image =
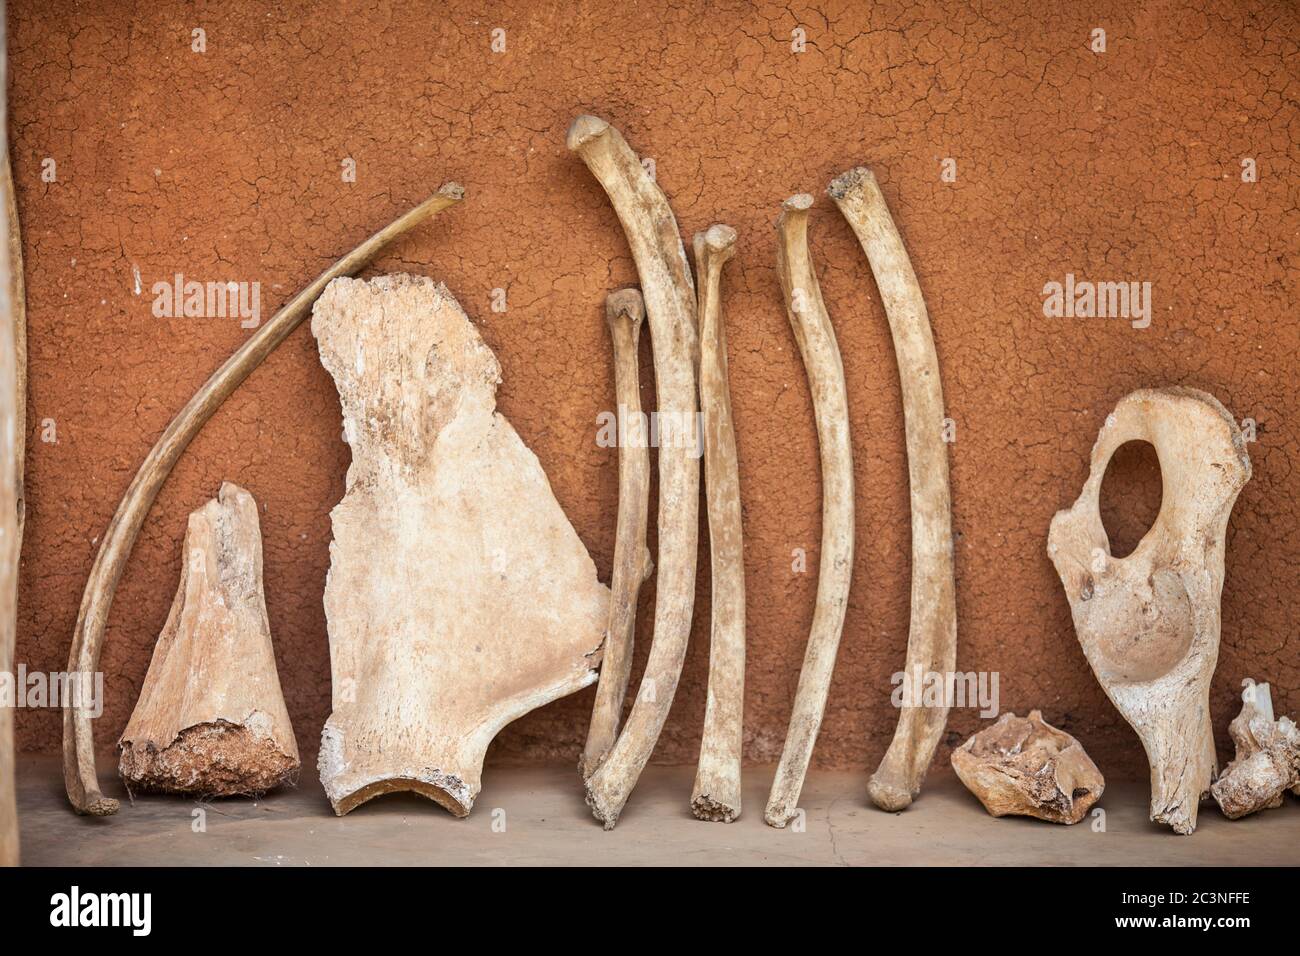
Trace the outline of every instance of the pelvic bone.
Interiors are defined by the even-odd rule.
[[[1186,835],[1195,830],[1198,802],[1209,789],[1217,765],[1208,702],[1209,684],[1218,657],[1226,527],[1233,504],[1252,471],[1240,431],[1228,411],[1209,394],[1186,388],[1142,389],[1123,398],[1106,421],[1092,450],[1090,475],[1076,503],[1052,519],[1047,549],[1064,586],[1080,644],[1101,686],[1142,740],[1151,767],[1151,819]],[[1162,470],[1163,499],[1158,517],[1134,552],[1126,558],[1113,558],[1099,511],[1099,495],[1106,468],[1117,447],[1134,439],[1153,444]]]

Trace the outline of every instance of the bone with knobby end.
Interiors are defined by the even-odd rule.
[[[700,335],[700,399],[703,422],[704,464],[711,562],[711,636],[707,700],[699,761],[691,801],[692,812],[698,818],[715,822],[733,822],[741,813],[741,772],[745,654],[745,598],[742,518],[737,456],[729,387],[725,331],[722,315],[720,289],[721,270],[735,252],[736,232],[729,226],[717,223],[694,237]]]
[[[256,501],[247,490],[225,481],[217,496],[189,516],[182,554],[180,581],[169,615],[159,637],[136,705],[119,742],[119,770],[128,789],[210,796],[262,793],[296,779],[300,764],[299,753],[279,680],[263,592],[262,542]]]
[[[308,315],[312,304],[332,278],[359,272],[395,240],[464,197],[463,187],[447,182],[436,194],[376,233],[321,274],[268,320],[218,369],[179,412],[149,452],[124,495],[103,538],[85,588],[69,654],[68,671],[84,681],[90,681],[97,668],[115,590],[151,505],[189,443],[225,400]],[[76,812],[104,817],[118,811],[118,800],[103,796],[97,778],[92,720],[88,710],[75,704],[64,707],[63,754],[65,788]]]
[[[5,195],[0,203],[0,230],[8,237],[0,256],[0,446],[3,450],[0,479],[0,673],[12,674],[14,663],[19,564],[23,518],[22,474],[25,437],[25,389],[26,375],[25,316],[22,298],[21,247],[12,181],[9,171],[5,98],[0,96],[0,149],[4,155],[4,177]],[[16,866],[19,862],[19,834],[16,801],[14,745],[14,708],[0,703],[0,866]],[[0,90],[5,86],[4,5],[0,1]]]
[[[943,431],[945,416],[939,366],[926,306],[908,254],[873,173],[860,166],[837,177],[827,189],[860,242],[876,282],[890,328],[899,373],[904,415],[911,506],[912,574],[910,620],[904,673],[950,675],[956,667],[957,626],[948,460]],[[948,712],[946,699],[943,706],[926,706],[919,701],[905,702],[890,746],[868,785],[869,795],[879,808],[890,811],[904,810],[918,794],[943,732]]]
[[[695,455],[694,431],[697,410],[695,358],[698,349],[695,291],[676,221],[668,202],[619,132],[602,119],[585,114],[574,120],[567,135],[568,148],[579,155],[606,193],[620,221],[638,270],[650,328],[661,431],[659,466],[658,561],[653,642],[637,697],[616,743],[587,784],[587,801],[597,819],[612,829],[655,746],[674,697],[686,652],[692,619],[698,538],[699,463]],[[662,422],[671,422],[678,433],[665,442]]]
[[[1224,815],[1234,820],[1262,810],[1282,807],[1287,789],[1293,790],[1300,781],[1300,730],[1289,717],[1274,718],[1270,685],[1247,678],[1243,682],[1242,709],[1229,725],[1229,733],[1235,747],[1235,757],[1211,787],[1211,792]]]
[[[613,292],[606,299],[606,318],[613,344],[619,456],[619,494],[609,616],[600,675],[580,771],[585,781],[596,771],[615,742],[631,670],[639,588],[654,570],[646,544],[650,477],[648,437],[642,427],[638,354],[640,330],[645,317],[644,301],[639,290],[630,288]],[[624,420],[629,434],[622,434]]]
[[[1187,387],[1137,390],[1123,398],[1107,418],[1092,451],[1089,476],[1075,504],[1053,516],[1046,548],[1065,590],[1079,642],[1099,684],[1141,739],[1151,768],[1151,819],[1185,835],[1195,831],[1199,801],[1209,790],[1217,765],[1209,706],[1210,683],[1218,656],[1226,531],[1233,503],[1252,472],[1243,437],[1231,415],[1213,396]],[[1162,473],[1162,500],[1158,516],[1136,549],[1126,558],[1114,558],[1098,507],[1102,482],[1112,455],[1123,443],[1137,440],[1154,445]]]
[[[841,358],[834,330],[824,305],[807,246],[807,220],[813,197],[803,193],[786,200],[777,223],[777,267],[789,319],[804,362],[816,419],[823,483],[821,550],[816,605],[783,750],[765,810],[766,823],[783,828],[796,813],[798,801],[823,716],[846,612],[853,562],[855,529],[853,468],[847,397]]]

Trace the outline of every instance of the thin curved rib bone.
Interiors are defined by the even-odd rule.
[[[910,626],[906,658],[906,675],[942,674],[945,687],[956,666],[956,611],[948,464],[943,432],[944,408],[939,368],[927,310],[909,258],[873,173],[863,166],[840,175],[827,191],[849,223],[867,256],[887,315],[899,370],[908,456],[911,509],[912,567]],[[945,727],[948,705],[927,707],[917,700],[904,703],[891,745],[867,787],[872,800],[883,810],[898,811],[907,808],[918,793]]]
[[[658,544],[659,548],[653,642],[638,695],[619,738],[598,770],[587,782],[587,802],[606,829],[612,829],[655,746],[673,700],[685,656],[692,619],[698,538],[699,469],[695,434],[697,406],[695,364],[697,340],[695,292],[675,218],[665,198],[619,132],[597,116],[583,115],[575,119],[568,133],[567,146],[581,157],[607,194],[623,228],[639,274],[650,326],[660,420]]]
[[[580,770],[584,780],[594,774],[616,741],[623,705],[631,672],[636,615],[640,586],[654,570],[646,544],[650,477],[648,437],[642,428],[638,354],[640,330],[645,316],[644,302],[639,289],[629,288],[613,292],[606,299],[606,316],[613,344],[619,444],[619,494],[610,606],[599,682]]]
[[[797,811],[797,804],[824,712],[847,605],[853,562],[855,528],[853,467],[846,391],[839,349],[808,252],[807,222],[812,196],[802,193],[786,200],[777,223],[778,272],[789,317],[804,362],[816,418],[823,481],[822,538],[816,606],[782,755],[767,803],[764,820],[773,827],[784,827]]]
[[[230,394],[310,313],[312,304],[332,279],[360,271],[398,237],[464,197],[461,186],[448,182],[436,194],[366,240],[302,290],[239,348],[207,381],[176,416],[145,459],[119,505],[98,552],[85,589],[70,651],[68,668],[86,687],[97,667],[107,619],[116,588],[141,527],[156,496],[190,441]],[[69,800],[79,813],[104,816],[116,813],[119,801],[103,796],[98,785],[91,718],[80,702],[64,707],[64,777]]]
[[[735,252],[736,232],[729,226],[717,224],[693,237],[699,295],[700,351],[699,389],[703,424],[705,478],[711,561],[711,636],[708,692],[699,762],[691,802],[692,812],[698,819],[729,823],[741,816],[741,764],[746,631],[742,517],[736,447],[729,390],[725,329],[721,314],[720,281],[722,268]]]
[[[12,674],[15,644],[19,564],[23,518],[22,474],[25,437],[25,318],[23,309],[21,248],[5,132],[3,100],[0,96],[0,150],[4,155],[4,196],[0,206],[0,214],[5,218],[6,246],[0,252],[0,356],[0,445],[4,450],[0,479],[0,674]],[[15,709],[0,701],[0,868],[19,864],[19,836],[16,803],[13,727]],[[4,28],[0,22],[0,89],[4,81]],[[0,21],[4,10],[0,3]]]
[[[16,369],[16,405],[14,441],[14,461],[16,472],[17,537],[20,550],[25,526],[25,451],[26,429],[27,355],[27,332],[24,269],[21,235],[11,163],[6,149],[3,159],[0,183],[3,189],[7,220],[11,322],[13,328]]]

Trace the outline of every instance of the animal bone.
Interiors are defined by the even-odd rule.
[[[71,646],[68,670],[82,681],[89,681],[98,667],[109,612],[118,582],[150,507],[188,444],[225,400],[307,315],[312,304],[332,278],[359,272],[399,237],[464,197],[464,189],[455,183],[444,184],[435,195],[397,219],[339,260],[288,302],[219,368],[180,411],[149,452],[122,499],[105,534],[86,585]],[[76,702],[64,707],[63,756],[65,786],[70,802],[78,813],[102,816],[117,813],[118,801],[101,794],[96,770],[93,731],[89,710]]]
[[[606,317],[613,340],[617,417],[626,421],[627,432],[619,443],[619,498],[609,616],[598,687],[580,770],[585,782],[598,768],[616,740],[631,669],[637,606],[640,587],[654,569],[646,544],[650,472],[648,437],[642,430],[638,353],[640,329],[645,316],[644,303],[639,289],[629,288],[610,293],[606,302]]]
[[[501,371],[496,359],[445,287],[430,279],[399,274],[370,280],[336,279],[315,304],[312,325],[323,364],[335,381],[342,403],[345,439],[353,450],[344,499],[331,511],[333,542],[324,599],[330,643],[334,709],[323,730],[319,766],[326,793],[339,816],[379,794],[408,789],[433,800],[457,816],[467,816],[480,789],[481,766],[488,744],[504,726],[526,712],[593,683],[608,613],[609,591],[597,581],[593,562],[555,499],[539,462],[494,404]]]
[[[1198,802],[1209,789],[1217,765],[1207,696],[1219,646],[1226,527],[1233,504],[1252,471],[1242,435],[1228,411],[1209,394],[1188,388],[1141,389],[1123,398],[1107,418],[1092,451],[1089,476],[1075,504],[1052,519],[1047,549],[1067,593],[1079,642],[1100,685],[1143,742],[1151,769],[1151,819],[1186,835],[1195,830]],[[1162,470],[1162,505],[1154,523],[1131,556],[1113,558],[1099,511],[1100,490],[1107,465],[1118,446],[1137,439],[1153,444]]]
[[[567,136],[568,148],[578,154],[604,189],[622,225],[639,274],[650,327],[660,422],[659,467],[658,562],[653,643],[637,697],[617,742],[587,784],[587,802],[606,829],[612,829],[655,746],[674,697],[685,656],[692,620],[698,537],[699,467],[695,449],[697,411],[695,361],[698,347],[695,292],[675,219],[665,197],[617,130],[598,117],[584,115],[574,119]]]
[[[971,736],[951,757],[952,766],[965,786],[975,795],[992,816],[1023,815],[1057,823],[1072,824],[1079,822],[1102,795],[1105,779],[1075,737],[1046,723],[1037,709],[1022,719],[1011,713],[1003,714],[996,723]]]
[[[19,567],[23,519],[22,473],[25,436],[25,317],[22,298],[21,247],[11,174],[9,170],[5,98],[0,95],[0,151],[4,157],[4,197],[0,205],[1,229],[8,238],[0,257],[0,446],[4,452],[0,467],[0,675],[13,675]],[[0,700],[0,868],[19,864],[19,835],[16,802],[13,726],[15,708]],[[0,6],[0,85],[5,82],[5,52],[2,2]]]
[[[180,582],[169,616],[159,637],[137,704],[119,743],[121,775],[131,789],[217,796],[264,792],[295,778],[301,762],[278,676],[263,596],[261,539],[256,502],[245,489],[223,482],[218,496],[190,515],[184,544]]]
[[[1285,716],[1275,722],[1269,683],[1258,684],[1246,678],[1242,695],[1243,705],[1239,715],[1229,724],[1229,733],[1236,747],[1235,757],[1211,788],[1211,793],[1228,819],[1237,819],[1260,810],[1281,807],[1286,789],[1294,790],[1300,781],[1300,731],[1292,720]]]
[[[727,225],[717,224],[694,236],[694,251],[699,284],[700,360],[699,386],[704,427],[704,453],[711,561],[711,639],[708,693],[699,761],[691,802],[692,812],[698,819],[731,823],[741,813],[741,765],[745,655],[745,598],[742,519],[737,456],[729,389],[725,331],[721,315],[720,282],[722,267],[733,256],[736,232]]]
[[[5,149],[0,170],[0,185],[6,210],[11,323],[13,330],[16,373],[16,403],[13,459],[16,471],[16,486],[18,523],[16,532],[20,550],[25,526],[25,460],[27,369],[27,334],[24,268],[20,223],[16,201],[16,195],[9,154]]]
[[[957,639],[954,568],[947,452],[943,436],[944,406],[939,367],[926,306],[906,250],[873,173],[860,166],[833,180],[828,191],[860,241],[874,276],[888,320],[900,376],[908,457],[911,510],[912,570],[910,625],[904,672],[947,675],[955,672]],[[903,811],[918,794],[945,727],[949,701],[940,707],[918,701],[904,703],[891,745],[867,787],[875,805],[887,811]]]
[[[803,193],[786,200],[777,223],[777,266],[790,322],[803,359],[813,401],[820,451],[823,483],[822,538],[816,606],[783,750],[764,813],[767,824],[783,828],[796,813],[798,800],[822,719],[847,605],[854,553],[854,486],[847,400],[842,364],[834,330],[826,311],[807,247],[807,218],[813,197]]]

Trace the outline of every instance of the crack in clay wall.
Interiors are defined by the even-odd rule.
[[[1295,370],[1300,228],[1300,17],[1273,3],[1103,3],[1044,12],[1041,4],[655,4],[441,4],[438,11],[355,4],[329,15],[310,4],[11,3],[12,150],[25,238],[31,344],[28,497],[17,658],[31,670],[63,670],[83,585],[109,517],[144,454],[181,404],[249,333],[237,319],[154,318],[150,286],[173,277],[260,282],[264,317],[344,251],[451,178],[466,184],[468,201],[403,242],[377,266],[445,280],[502,362],[499,406],[538,457],[605,581],[613,558],[617,452],[596,445],[596,416],[615,401],[603,296],[636,276],[611,207],[563,139],[572,116],[591,111],[610,119],[654,166],[686,236],[721,220],[741,235],[723,287],[745,516],[749,629],[746,758],[767,763],[778,756],[815,600],[820,488],[811,404],[778,291],[772,224],[784,197],[803,190],[819,195],[810,229],[813,254],[844,357],[855,444],[857,563],[840,658],[815,759],[819,766],[874,767],[894,730],[890,677],[904,663],[909,587],[908,493],[898,378],[884,317],[863,254],[822,191],[833,176],[861,162],[874,166],[912,255],[932,318],[956,440],[951,447],[961,670],[999,671],[1003,710],[1041,708],[1048,721],[1078,737],[1105,772],[1144,773],[1139,742],[1098,688],[1076,643],[1065,597],[1044,551],[1049,518],[1079,493],[1095,434],[1118,398],[1138,386],[1173,384],[1204,388],[1257,425],[1253,471],[1229,527],[1221,657],[1211,696],[1222,756],[1242,677],[1271,681],[1279,713],[1300,711],[1294,597],[1300,590]],[[109,746],[128,719],[174,591],[187,515],[231,479],[261,502],[266,598],[285,696],[303,748],[314,749],[330,703],[323,606],[331,507],[341,498],[348,459],[337,396],[302,328],[217,413],[165,486],[117,594],[102,662],[108,697],[97,740]],[[1083,279],[1151,281],[1155,315],[1145,330],[1120,319],[1044,319],[1041,288],[1069,272]],[[708,560],[702,543],[695,629],[681,687],[655,759],[691,763],[697,754],[707,676]],[[577,758],[591,709],[591,689],[522,718],[496,741],[496,758]],[[57,711],[18,711],[20,749],[57,751],[62,721]],[[939,759],[981,724],[975,709],[957,709]],[[649,643],[653,583],[644,588],[635,680]],[[1122,527],[1143,509],[1121,499],[1108,514]],[[644,404],[654,407],[648,344],[643,354]],[[1107,29],[1107,53],[1089,50],[1090,30]],[[1242,158],[1256,158],[1259,182],[1241,182]],[[206,53],[190,51],[192,29],[206,31]],[[808,574],[790,570],[797,548],[806,549]],[[491,52],[493,28],[506,29],[506,51]],[[493,289],[505,289],[507,312],[492,312]],[[792,30],[803,27],[807,50],[791,52]],[[956,159],[956,182],[941,180],[944,158]],[[356,160],[356,182],[342,181],[343,159]]]

